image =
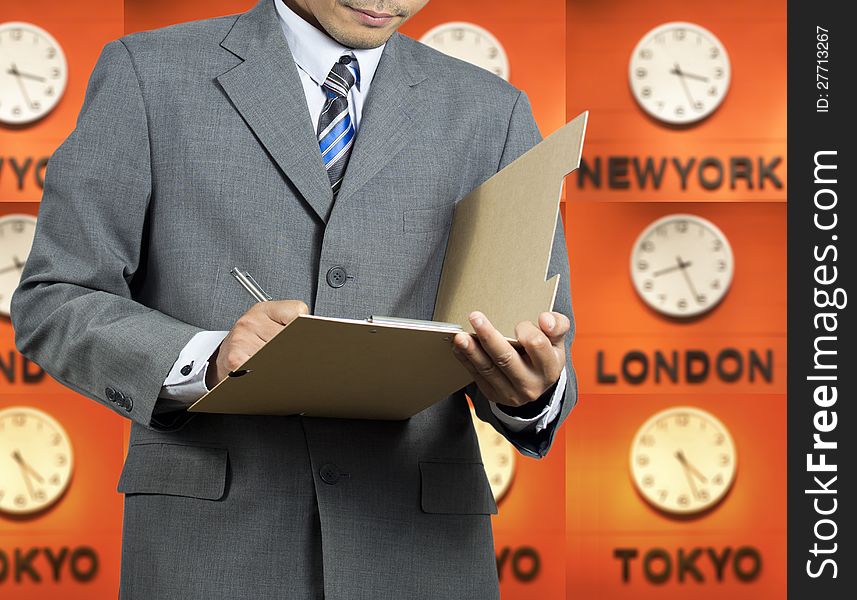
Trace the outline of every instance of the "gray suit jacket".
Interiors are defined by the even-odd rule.
[[[230,265],[244,265],[277,298],[303,299],[314,314],[353,318],[376,314],[431,319],[454,202],[540,140],[526,96],[490,73],[445,56],[397,33],[389,40],[379,64],[341,191],[334,203],[295,66],[270,1],[263,0],[250,12],[128,35],[105,46],[92,75],[76,128],[49,160],[34,246],[11,307],[18,349],[62,383],[133,421],[128,457],[118,487],[125,495],[121,593],[126,598],[408,598],[490,598],[498,596],[490,517],[497,510],[486,480],[463,389],[407,421],[389,422],[329,419],[179,414],[173,422],[153,420],[153,410],[163,381],[183,347],[198,330],[228,330],[253,301],[228,275]],[[474,384],[468,387],[479,414],[527,453],[545,455],[558,427],[576,401],[576,382],[570,362],[561,416],[541,436],[523,439],[503,430]],[[555,309],[571,317],[567,254],[561,222],[557,229],[549,271],[562,276]],[[347,284],[335,289],[325,279],[334,265],[347,270]]]

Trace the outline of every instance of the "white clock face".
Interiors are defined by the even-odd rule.
[[[60,498],[70,482],[73,466],[72,448],[68,436],[62,426],[46,412],[30,407],[16,406],[0,410],[0,500],[0,512],[16,514],[27,514],[42,510],[55,503]]]
[[[637,431],[631,447],[630,466],[633,482],[640,494],[656,508],[670,513],[683,514],[697,513],[711,508],[724,497],[734,482],[736,471],[736,450],[729,431],[722,422],[706,411],[692,407],[680,406],[661,411],[653,416]]]
[[[12,295],[19,283],[23,269],[30,252],[36,228],[36,218],[30,215],[18,214],[13,214],[0,217],[0,313],[7,316],[10,314],[10,304]]]
[[[730,62],[725,47],[712,33],[699,25],[683,22],[670,22],[655,28],[644,35],[633,51],[629,64],[630,86],[635,99],[646,112],[655,118],[671,124],[686,124],[701,120],[713,112],[722,102],[728,90],[730,79]]]
[[[501,435],[490,425],[480,420],[471,407],[471,415],[478,439],[483,463],[495,501],[499,502],[508,490],[514,477],[515,463],[515,449],[508,440]]]
[[[722,231],[707,219],[687,214],[672,214],[657,220],[647,227],[636,240],[631,253],[630,267],[633,284],[641,298],[652,308],[670,317],[692,317],[710,310],[720,302],[728,291],[733,277],[734,261],[730,244]]]
[[[497,38],[485,29],[472,23],[460,22],[450,22],[438,26],[430,30],[421,38],[421,42],[443,53],[486,69],[507,80],[509,79],[509,63],[505,50]]]
[[[36,25],[22,22],[8,22],[0,24],[0,122],[11,124],[20,124],[34,121],[44,116],[54,108],[64,92],[67,80],[67,64],[62,48],[50,34]]]

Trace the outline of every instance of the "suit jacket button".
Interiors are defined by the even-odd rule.
[[[130,412],[132,409],[133,405],[133,401],[131,397],[124,397],[124,402],[122,406],[126,411]]]
[[[115,402],[116,398],[116,394],[115,390],[111,387],[106,387],[105,390],[105,394],[108,400],[112,402]]]
[[[190,374],[192,367],[194,361],[192,361],[188,364],[182,367],[180,371],[182,375],[186,376]]]
[[[341,475],[339,470],[334,464],[325,464],[320,469],[319,473],[323,482],[330,485],[335,485],[339,480]]]
[[[334,288],[341,288],[345,283],[347,274],[345,269],[340,266],[334,266],[329,269],[326,275],[327,284]]]

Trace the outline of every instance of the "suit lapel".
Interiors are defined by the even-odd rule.
[[[428,109],[427,102],[420,99],[414,87],[426,77],[414,71],[413,61],[405,47],[400,35],[395,32],[386,45],[371,85],[368,97],[364,106],[360,125],[341,187],[335,204],[340,205],[378,173],[406,143],[417,135],[427,119]]]
[[[322,161],[298,72],[274,9],[272,0],[261,0],[254,8],[240,16],[220,45],[244,60],[216,78],[236,109],[273,159],[322,221],[326,222],[333,202],[333,198],[328,177]]]

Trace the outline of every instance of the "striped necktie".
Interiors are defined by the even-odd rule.
[[[356,59],[348,55],[343,55],[333,66],[322,86],[327,98],[320,116],[317,129],[317,136],[324,164],[328,174],[334,197],[338,194],[349,158],[356,131],[348,110],[348,92],[355,83],[359,84],[359,69]]]

